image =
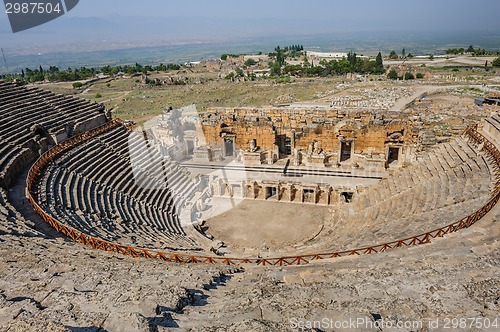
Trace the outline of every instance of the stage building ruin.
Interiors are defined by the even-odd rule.
[[[212,195],[223,197],[328,205],[351,201],[356,192],[371,180],[379,180],[384,177],[389,169],[396,169],[415,159],[415,152],[422,147],[421,130],[416,130],[412,121],[369,112],[364,112],[282,107],[274,108],[215,108],[199,114],[194,106],[183,109],[166,111],[144,134],[150,138],[167,154],[187,167],[198,168],[202,165],[224,168],[231,167],[231,174],[201,174]],[[353,179],[346,184],[327,180],[331,177],[345,176]],[[272,176],[263,176],[263,166]],[[235,172],[243,172],[245,176],[234,176]],[[303,176],[316,177],[307,182]],[[366,180],[356,182],[356,178]]]
[[[198,150],[206,149],[206,155],[199,153],[198,158],[208,158],[204,161],[216,161],[226,157],[237,157],[246,165],[273,164],[282,159],[290,159],[295,166],[336,167],[346,166],[377,170],[400,166],[409,158],[417,141],[418,133],[414,133],[412,123],[406,120],[385,118],[369,112],[343,112],[339,111],[279,108],[263,108],[259,109],[245,108],[226,109],[211,109],[200,115],[203,133],[206,140],[206,146],[197,146]],[[187,152],[195,153],[192,142]]]

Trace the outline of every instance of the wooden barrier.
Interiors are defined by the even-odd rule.
[[[471,226],[487,214],[497,203],[500,198],[500,151],[477,130],[477,125],[469,127],[463,133],[474,145],[483,145],[481,149],[485,151],[493,166],[495,184],[487,204],[477,211],[458,221],[426,233],[403,239],[381,244],[355,249],[335,252],[271,258],[229,258],[218,256],[208,256],[186,253],[177,253],[156,251],[113,243],[89,236],[60,222],[47,213],[37,204],[35,187],[43,172],[54,159],[82,143],[124,124],[120,121],[114,120],[107,124],[78,136],[71,138],[52,148],[41,156],[30,169],[27,179],[27,195],[36,212],[50,225],[59,232],[76,241],[93,248],[109,252],[113,252],[137,258],[159,259],[167,262],[186,263],[203,263],[233,265],[248,264],[255,264],[263,266],[278,266],[307,264],[311,261],[347,256],[379,253],[392,249],[419,245],[429,243],[434,239]]]

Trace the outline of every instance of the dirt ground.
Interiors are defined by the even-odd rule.
[[[208,228],[207,233],[218,239],[222,239],[226,245],[236,248],[260,248],[267,247],[272,250],[289,245],[299,244],[317,235],[320,231],[329,209],[323,206],[278,202],[245,200],[236,201],[234,208],[227,206],[231,202],[226,198],[213,198],[211,203],[213,217],[208,219],[206,224]]]

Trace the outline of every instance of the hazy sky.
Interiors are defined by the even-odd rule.
[[[290,19],[340,20],[351,24],[360,30],[366,30],[384,28],[400,29],[402,24],[405,28],[418,29],[441,28],[445,29],[468,28],[477,29],[482,27],[487,28],[499,27],[500,0],[355,0],[253,0],[249,1],[227,0],[182,0],[82,0],[70,15],[77,16],[83,16],[108,17],[117,15],[126,16],[193,17],[260,19],[273,18]]]
[[[13,34],[5,13],[0,11],[0,46],[10,54],[32,54],[68,50],[77,51],[180,43],[219,42],[265,37],[274,38],[278,42],[280,37],[315,36],[319,34],[333,34],[357,32],[366,32],[374,34],[372,43],[381,42],[391,34],[407,35],[411,40],[409,32],[423,32],[436,39],[443,33],[459,35],[472,32],[473,36],[465,42],[476,43],[476,37],[489,38],[488,48],[500,49],[500,17],[500,0],[320,0],[168,0],[80,0],[79,4],[63,17],[29,30]],[[440,45],[454,42],[440,39]]]

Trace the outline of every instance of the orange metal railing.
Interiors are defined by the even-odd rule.
[[[89,236],[60,222],[47,213],[38,205],[34,188],[46,168],[55,158],[90,139],[122,125],[120,121],[115,120],[93,130],[65,141],[51,149],[41,156],[30,169],[27,180],[27,195],[36,212],[49,224],[59,232],[76,241],[96,249],[128,255],[134,257],[140,257],[180,263],[219,263],[228,265],[251,264],[266,266],[301,265],[311,261],[353,255],[372,254],[386,251],[390,249],[413,246],[430,243],[432,239],[469,227],[486,215],[497,203],[500,198],[500,151],[477,130],[477,125],[469,127],[463,133],[472,143],[478,145],[483,144],[482,149],[487,155],[492,165],[496,181],[487,204],[477,211],[458,221],[440,228],[415,236],[386,243],[355,249],[335,252],[271,258],[229,258],[218,256],[208,256],[193,254],[156,251],[113,243]]]

